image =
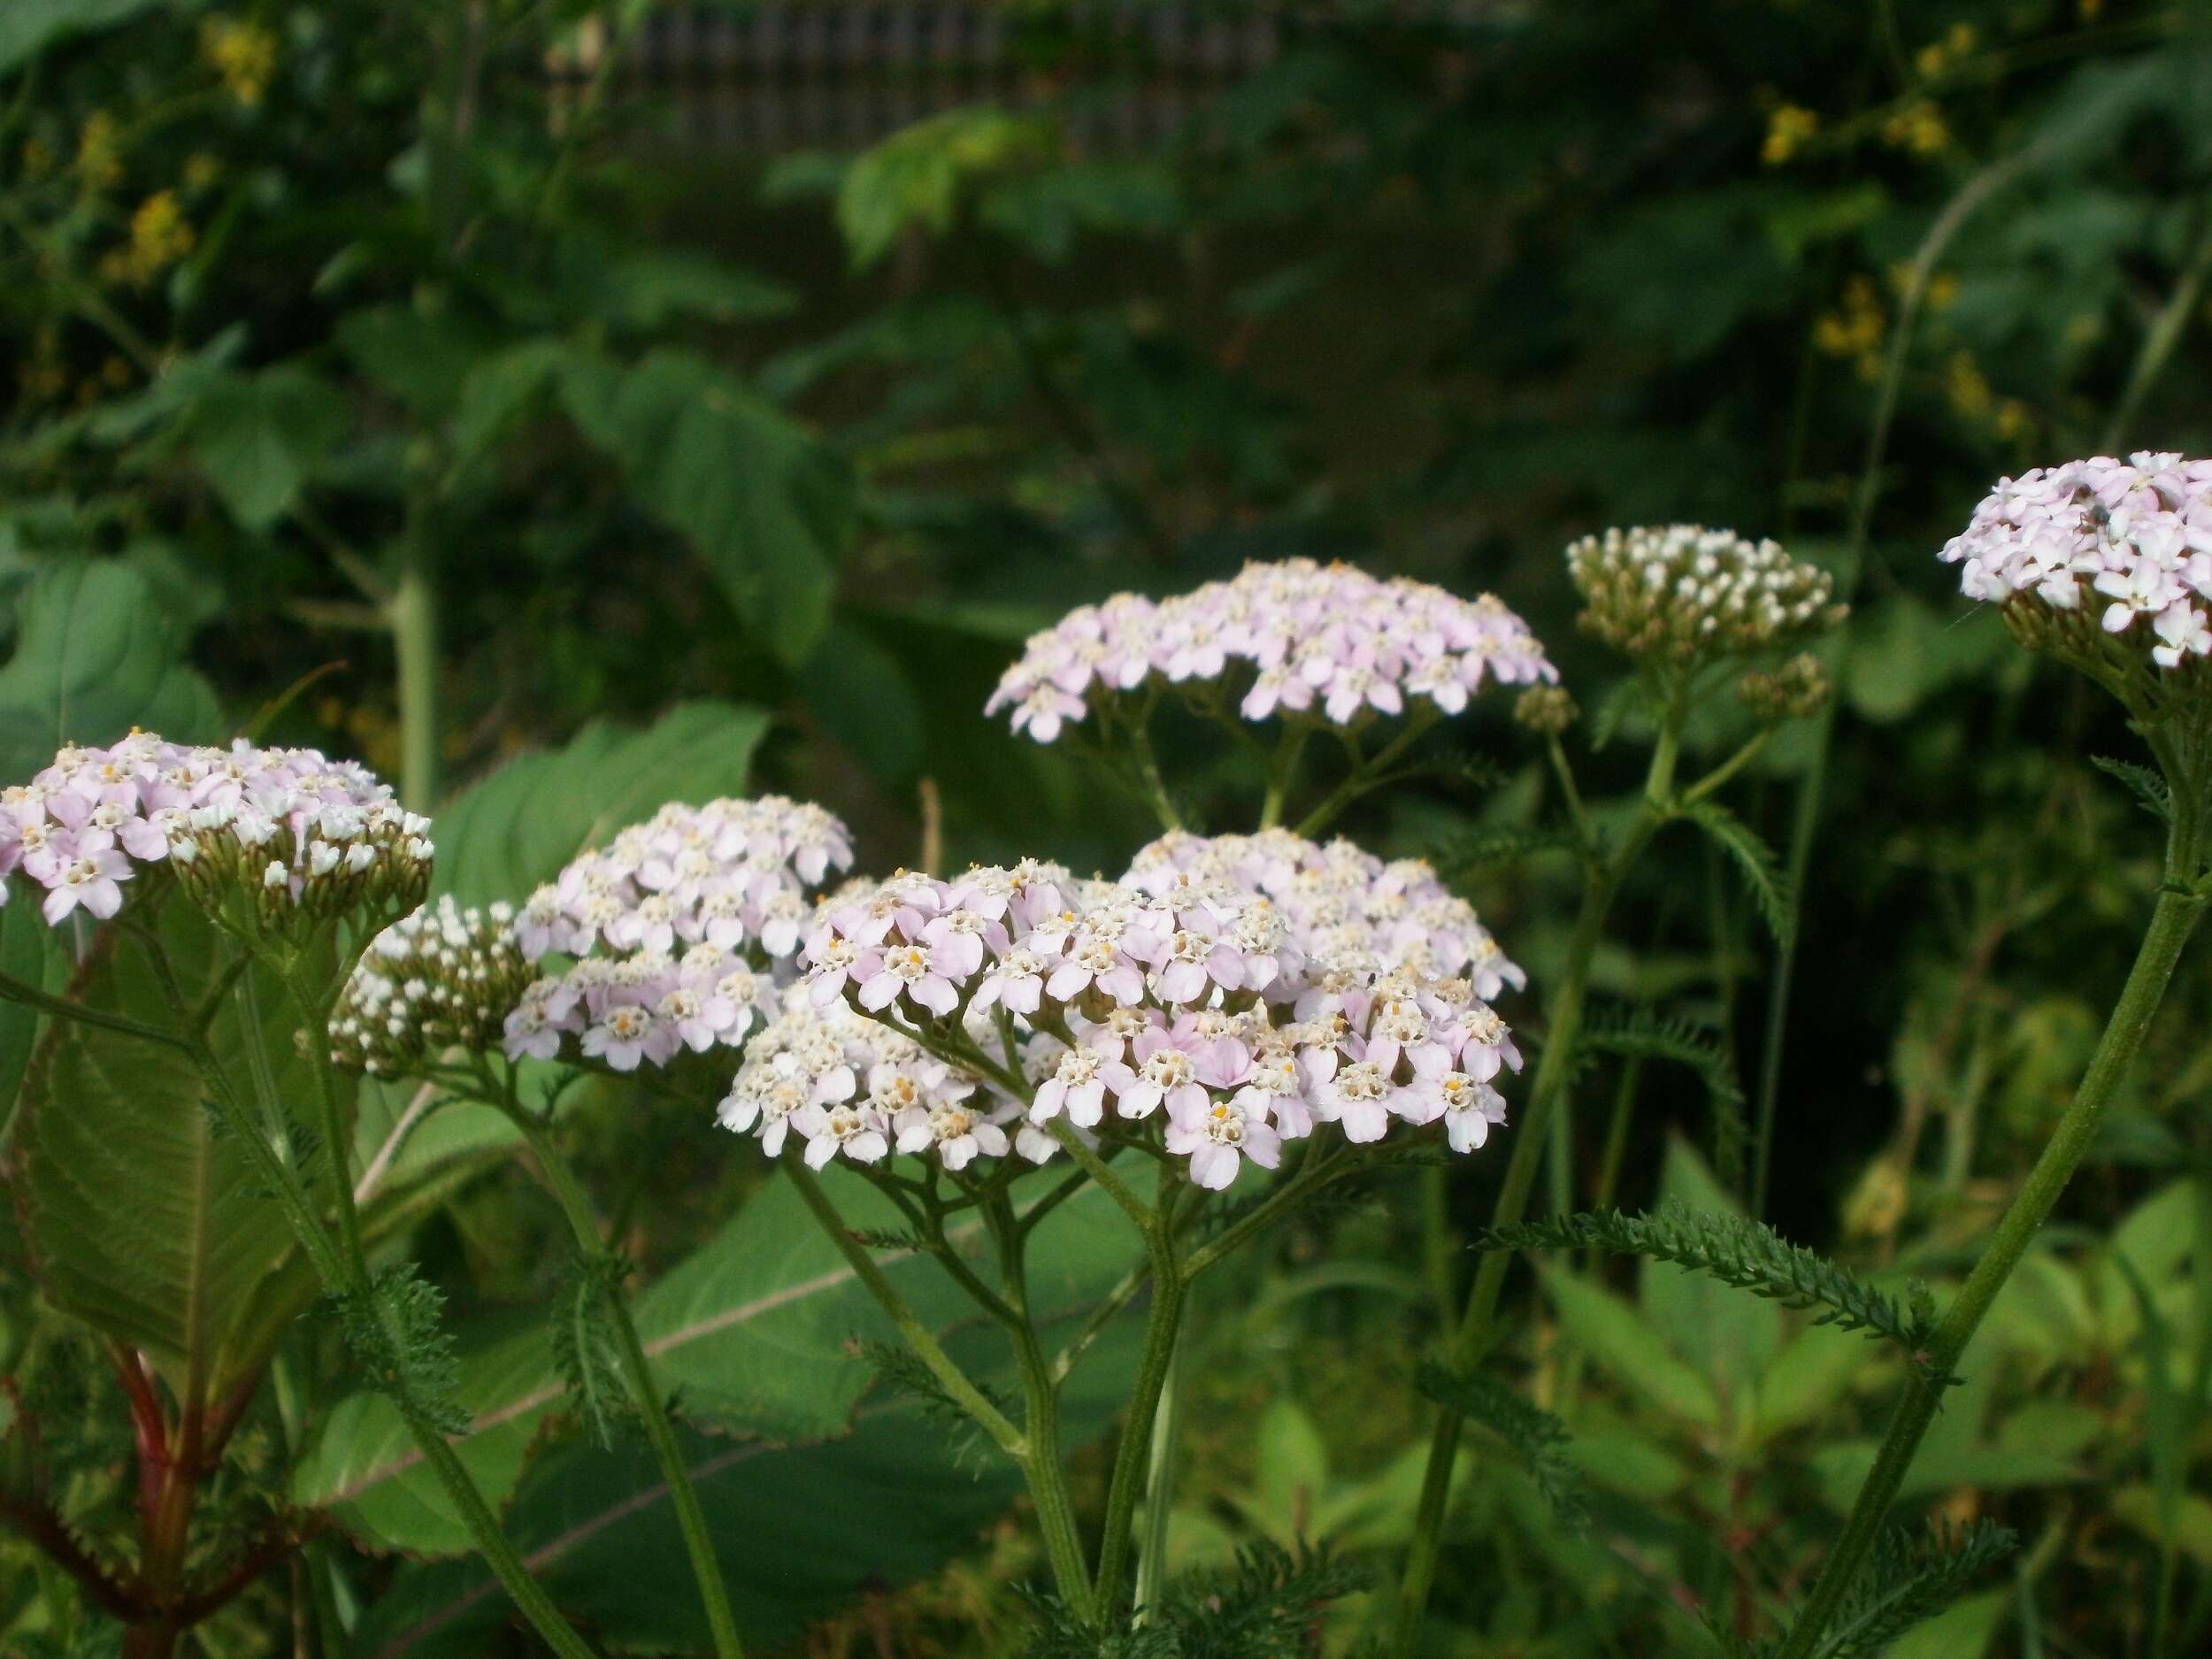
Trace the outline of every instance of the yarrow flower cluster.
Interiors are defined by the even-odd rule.
[[[1637,661],[1684,668],[1755,653],[1803,638],[1840,623],[1847,608],[1834,602],[1832,578],[1815,566],[1793,558],[1771,539],[1753,542],[1729,531],[1690,525],[1614,529],[1574,541],[1566,550],[1570,574],[1586,605],[1578,620],[1584,630]]]
[[[503,902],[483,908],[462,907],[447,895],[377,934],[345,986],[330,1025],[334,1060],[342,1067],[375,1076],[403,1074],[453,1048],[482,1053],[499,1045],[505,1021],[534,977],[512,939],[513,907]]]
[[[1394,1118],[1414,1125],[1445,1118],[1452,1146],[1479,1147],[1504,1107],[1490,1080],[1520,1057],[1469,972],[1502,986],[1520,978],[1463,904],[1448,907],[1425,865],[1386,865],[1344,846],[1325,849],[1273,833],[1214,843],[1178,836],[1148,850],[1123,883],[1080,882],[1052,865],[977,869],[949,880],[903,872],[869,893],[827,905],[805,949],[808,1005],[836,1023],[863,1014],[951,1066],[926,1082],[932,1102],[955,1085],[991,1103],[975,1120],[992,1126],[1024,1116],[1014,1149],[1040,1163],[1057,1150],[1055,1120],[1081,1136],[1163,1116],[1163,1144],[1205,1188],[1231,1185],[1246,1158],[1273,1168],[1282,1143],[1332,1122],[1356,1143],[1381,1140]],[[798,1039],[749,1053],[723,1116],[735,1128],[792,1122],[808,1132],[810,1160],[881,1158],[898,1134],[895,1117],[826,1037],[813,1038],[819,1065],[792,1059]],[[931,1147],[910,1117],[901,1147]],[[786,1014],[795,1033],[805,1025],[795,1005]]]
[[[1157,897],[1170,899],[1185,893],[1239,892],[1259,895],[1270,903],[1301,958],[1308,981],[1325,991],[1341,989],[1396,969],[1429,978],[1464,977],[1485,1002],[1526,985],[1524,971],[1507,958],[1469,902],[1449,890],[1424,859],[1386,862],[1340,838],[1324,846],[1279,828],[1252,834],[1203,837],[1179,831],[1160,838],[1137,853],[1123,882]]]
[[[849,832],[838,819],[818,806],[772,796],[665,806],[649,820],[619,832],[605,849],[581,855],[521,908],[512,923],[516,949],[530,962],[557,955],[575,958],[572,965],[530,983],[504,1020],[503,1041],[509,1058],[553,1058],[570,1038],[581,1054],[622,1071],[742,1042],[757,1023],[773,1013],[778,986],[787,981],[813,906],[809,891],[852,860]]]
[[[1052,628],[1032,637],[987,704],[987,714],[1010,708],[1012,729],[1048,744],[1102,703],[1151,685],[1211,686],[1226,680],[1242,718],[1256,721],[1287,713],[1345,726],[1367,716],[1399,716],[1418,697],[1446,714],[1460,712],[1484,684],[1552,681],[1557,675],[1525,622],[1490,595],[1467,601],[1432,585],[1407,579],[1379,579],[1351,566],[1295,560],[1247,565],[1238,577],[1157,603],[1129,593],[1072,611]]]
[[[779,1156],[791,1131],[805,1139],[805,1160],[818,1170],[841,1153],[860,1163],[878,1162],[893,1148],[908,1154],[933,1154],[947,1170],[960,1171],[979,1156],[1004,1156],[1010,1144],[1006,1127],[1020,1115],[1018,1102],[930,1054],[917,1041],[836,1002],[818,1004],[806,985],[793,985],[782,994],[780,1011],[750,1042],[743,1065],[718,1110],[719,1123],[736,1133],[757,1132],[764,1153]],[[1055,1149],[1041,1131],[1018,1125],[1025,1148],[1041,1162]]]
[[[2212,653],[2212,462],[2189,459],[2176,453],[2137,452],[2127,458],[2090,457],[2003,480],[1978,506],[1966,530],[1946,544],[1939,557],[1962,565],[1961,588],[1968,597],[1999,602],[2032,643],[2042,643],[2044,629],[2078,634],[2070,619],[2103,603],[2099,621],[2104,633],[2124,638],[2163,670]]]
[[[331,761],[313,749],[259,748],[242,740],[227,748],[182,746],[136,730],[110,748],[65,747],[30,783],[0,789],[0,879],[18,872],[46,890],[41,911],[50,926],[81,909],[102,920],[115,915],[124,902],[124,884],[155,872],[171,871],[193,898],[236,926],[259,931],[352,914],[399,914],[416,908],[427,890],[434,852],[427,820],[402,810],[389,787],[357,763]]]
[[[717,799],[699,807],[671,803],[646,822],[625,828],[603,849],[585,853],[531,896],[516,918],[518,948],[533,962],[554,952],[580,958],[597,950],[669,952],[701,941],[730,950],[752,945],[771,957],[788,958],[795,951],[810,909],[807,893],[853,860],[849,833],[841,822],[819,806],[769,795],[757,799]]]

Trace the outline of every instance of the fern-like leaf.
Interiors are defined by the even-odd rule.
[[[1811,1649],[1815,1659],[1875,1659],[1908,1631],[1946,1610],[1983,1571],[2014,1550],[2017,1537],[2008,1529],[1981,1520],[1958,1532],[1940,1525],[1922,1532],[1899,1527],[1886,1530],[1853,1580],[1832,1619]],[[1792,1632],[1786,1632],[1751,1649],[1747,1659],[1763,1659],[1781,1650]]]
[[[613,1304],[630,1265],[618,1252],[602,1250],[575,1257],[556,1298],[551,1334],[555,1367],[565,1383],[573,1411],[590,1435],[602,1448],[612,1446],[618,1425],[633,1414],[634,1408],[623,1377]]]
[[[348,1344],[373,1386],[392,1397],[404,1416],[449,1435],[465,1432],[470,1417],[454,1397],[458,1369],[453,1341],[442,1321],[442,1293],[418,1275],[412,1264],[402,1264],[380,1273],[365,1293],[338,1297],[338,1310]]]
[[[919,1356],[902,1342],[870,1340],[860,1344],[858,1353],[873,1369],[877,1384],[916,1401],[926,1416],[946,1432],[956,1463],[965,1464],[972,1454],[979,1454],[985,1444],[979,1425]],[[977,1381],[976,1386],[987,1401],[1006,1417],[1018,1418],[1021,1412],[1002,1393],[986,1382]]]
[[[1744,1117],[1745,1097],[1736,1073],[1733,1056],[1717,1030],[1695,1022],[1640,1008],[1624,1010],[1596,1010],[1586,1018],[1578,1042],[1578,1060],[1585,1053],[1604,1053],[1627,1058],[1678,1064],[1696,1073],[1705,1086],[1713,1116],[1713,1161],[1724,1185],[1733,1187],[1740,1174],[1747,1128]]]
[[[1932,1300],[1921,1286],[1909,1288],[1906,1304],[1809,1248],[1791,1242],[1761,1222],[1669,1202],[1655,1213],[1632,1216],[1613,1209],[1491,1230],[1476,1240],[1476,1249],[1600,1249],[1673,1263],[1793,1308],[1820,1310],[1816,1321],[1895,1342],[1915,1365],[1926,1369],[1925,1348],[1932,1330]]]
[[[1571,1435],[1562,1421],[1494,1379],[1478,1372],[1461,1373],[1432,1363],[1422,1365],[1417,1378],[1418,1386],[1431,1400],[1463,1414],[1498,1437],[1517,1455],[1528,1478],[1563,1525],[1578,1534],[1588,1530],[1587,1487],[1580,1473],[1560,1450]]]
[[[1143,1624],[1105,1631],[1074,1616],[1054,1597],[1031,1596],[1040,1621],[1024,1648],[1025,1659],[1278,1659],[1310,1650],[1316,1617],[1324,1607],[1367,1586],[1367,1574],[1322,1548],[1291,1552],[1269,1542],[1241,1549],[1233,1565],[1180,1578],[1157,1606],[1147,1608]]]
[[[1461,873],[1519,861],[1537,855],[1557,851],[1579,852],[1580,841],[1570,826],[1552,825],[1522,827],[1502,827],[1478,831],[1438,850],[1432,861],[1440,869]]]
[[[2092,764],[2124,785],[2146,811],[2162,822],[2170,822],[2172,815],[2171,791],[2167,780],[2156,769],[2106,757],[2092,757]]]
[[[1727,809],[1711,801],[1699,801],[1680,809],[1680,816],[1697,826],[1729,856],[1769,929],[1778,941],[1786,942],[1793,931],[1794,920],[1780,861],[1766,841]]]

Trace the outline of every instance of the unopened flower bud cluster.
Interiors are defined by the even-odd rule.
[[[1557,676],[1525,623],[1493,596],[1467,601],[1429,584],[1405,579],[1379,579],[1350,566],[1295,560],[1247,565],[1238,577],[1159,602],[1128,594],[1077,610],[1028,641],[1022,656],[1003,675],[985,711],[1011,710],[1012,729],[1048,744],[1099,703],[1148,686],[1177,686],[1217,691],[1248,721],[1291,713],[1342,726],[1372,716],[1402,716],[1415,698],[1455,714],[1486,684],[1550,681]]]
[[[1798,653],[1770,672],[1754,672],[1744,674],[1736,686],[1738,700],[1760,721],[1772,723],[1809,717],[1825,704],[1832,690],[1825,671],[1819,660],[1809,653]]]
[[[1834,626],[1846,612],[1834,600],[1832,579],[1825,572],[1792,557],[1772,540],[1754,542],[1726,530],[1676,525],[1609,530],[1571,543],[1566,555],[1571,578],[1585,603],[1578,624],[1594,636],[1639,662],[1684,668],[1757,653]]]
[[[1571,695],[1560,686],[1536,686],[1525,690],[1517,700],[1514,710],[1515,721],[1526,729],[1546,736],[1562,736],[1579,718],[1580,710]]]
[[[2095,613],[2101,630],[2167,671],[2212,654],[2212,462],[2187,459],[2177,453],[2140,452],[2122,460],[2102,456],[2030,471],[2016,479],[2004,479],[1977,507],[1966,530],[1946,544],[1939,557],[1961,565],[1961,588],[1968,597],[2003,603],[2017,631],[2032,644],[2079,650],[2098,643],[2075,618]]]
[[[502,902],[482,909],[460,906],[449,895],[417,910],[376,936],[350,977],[330,1023],[334,1057],[341,1066],[373,1076],[402,1075],[455,1048],[481,1053],[498,1046],[506,1019],[534,976],[512,938],[513,907]]]
[[[810,1006],[864,1015],[940,1046],[975,1041],[996,1074],[946,1072],[993,1104],[975,1120],[994,1125],[1023,1116],[1013,1149],[1040,1163],[1057,1150],[1055,1120],[1081,1136],[1164,1118],[1163,1145],[1202,1187],[1229,1186],[1246,1158],[1272,1168],[1283,1142],[1332,1123],[1351,1141],[1379,1141],[1394,1120],[1417,1125],[1445,1118],[1452,1146],[1479,1147],[1504,1109],[1490,1080],[1519,1056],[1464,969],[1518,978],[1464,908],[1430,915],[1434,935],[1418,940],[1417,918],[1437,896],[1425,866],[1385,866],[1348,849],[1319,849],[1285,835],[1240,838],[1219,847],[1184,836],[1150,850],[1124,883],[1080,882],[1046,864],[974,870],[950,880],[902,873],[865,896],[827,906],[805,952]],[[792,1124],[807,1133],[809,1161],[879,1159],[896,1135],[894,1115],[820,1042],[821,1067],[750,1050],[723,1113],[733,1127]],[[1238,872],[1276,884],[1283,899],[1232,879]],[[1343,969],[1310,953],[1307,940],[1340,954]],[[1418,965],[1386,966],[1392,948]]]
[[[722,1046],[735,1047],[774,1009],[777,987],[787,981],[813,907],[809,890],[852,861],[849,832],[820,807],[772,796],[665,806],[649,821],[620,831],[605,849],[580,856],[518,911],[513,926],[517,948],[530,961],[557,955],[575,958],[572,966],[531,982],[506,1019],[503,1039],[509,1057],[554,1058],[568,1038],[582,1055],[622,1071]]]
[[[50,926],[80,909],[103,920],[121,909],[125,884],[158,871],[172,872],[194,900],[236,927],[285,933],[302,921],[397,915],[418,906],[427,889],[434,852],[427,820],[403,810],[386,785],[357,763],[331,761],[313,749],[260,748],[240,740],[228,749],[184,746],[135,730],[111,748],[65,747],[28,783],[0,790],[0,879],[17,872],[47,890],[41,910]]]

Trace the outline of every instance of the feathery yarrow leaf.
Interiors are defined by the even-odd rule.
[[[1679,816],[1701,828],[1729,857],[1772,935],[1779,942],[1787,942],[1795,927],[1793,906],[1779,859],[1768,843],[1740,818],[1718,803],[1709,800],[1691,803],[1678,809]]]
[[[1959,1531],[1939,1525],[1924,1532],[1900,1527],[1887,1528],[1850,1585],[1832,1620],[1811,1650],[1815,1659],[1874,1659],[1906,1632],[1946,1610],[1983,1571],[2014,1550],[2017,1537],[2011,1530],[1984,1520]],[[1745,1659],[1763,1659],[1780,1651],[1790,1632],[1786,1632],[1749,1650]]]
[[[1578,1534],[1589,1529],[1587,1488],[1580,1472],[1561,1452],[1571,1435],[1562,1419],[1528,1401],[1495,1379],[1479,1372],[1459,1372],[1432,1362],[1421,1366],[1416,1379],[1422,1393],[1436,1402],[1460,1412],[1499,1437],[1518,1456],[1525,1474],[1563,1526]]]
[[[348,1345],[375,1388],[391,1397],[404,1417],[449,1435],[466,1432],[471,1418],[454,1396],[458,1370],[453,1339],[442,1322],[442,1292],[420,1277],[412,1263],[403,1263],[379,1273],[365,1293],[349,1293],[335,1299]]]
[[[1074,1615],[1054,1596],[1032,1595],[1041,1620],[1024,1649],[1025,1659],[1276,1659],[1308,1649],[1319,1609],[1367,1586],[1368,1574],[1324,1548],[1304,1548],[1294,1554],[1271,1542],[1241,1548],[1233,1565],[1180,1577],[1157,1605],[1147,1609],[1143,1625],[1105,1632]]]
[[[618,1425],[635,1412],[622,1372],[613,1302],[630,1268],[627,1259],[617,1251],[600,1249],[573,1256],[555,1301],[551,1338],[556,1370],[565,1386],[572,1410],[595,1441],[603,1448],[612,1446]]]
[[[2162,822],[2170,822],[2172,815],[2171,790],[2167,780],[2154,768],[2107,757],[2091,757],[2091,764],[2125,786],[2145,810]]]
[[[1816,1251],[1786,1240],[1763,1223],[1669,1202],[1656,1212],[1632,1216],[1612,1209],[1488,1230],[1475,1241],[1475,1249],[1601,1249],[1679,1265],[1795,1309],[1821,1310],[1816,1322],[1869,1333],[1895,1342],[1916,1366],[1927,1367],[1924,1351],[1932,1329],[1932,1300],[1917,1286],[1908,1291],[1907,1305]]]

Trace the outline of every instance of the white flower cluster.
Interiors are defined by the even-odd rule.
[[[756,1023],[773,1011],[779,982],[787,982],[812,909],[809,890],[852,861],[849,833],[839,820],[818,806],[772,796],[665,806],[649,820],[621,830],[605,849],[583,854],[521,907],[513,922],[517,948],[532,962],[556,955],[576,958],[570,967],[532,982],[505,1020],[504,1045],[510,1058],[554,1058],[565,1038],[617,1071],[666,1064],[681,1054],[741,1045]]]
[[[388,787],[357,763],[331,761],[312,749],[260,748],[241,740],[227,749],[178,745],[137,730],[109,748],[65,747],[28,783],[0,790],[0,879],[19,871],[47,891],[41,910],[50,926],[81,908],[97,918],[111,918],[123,904],[123,884],[154,868],[172,869],[197,902],[219,908],[235,923],[260,926],[357,912],[412,910],[426,891],[434,852],[427,820],[402,810]]]
[[[1394,1118],[1417,1125],[1445,1118],[1454,1148],[1479,1147],[1504,1107],[1490,1079],[1519,1059],[1506,1028],[1467,978],[1388,964],[1384,943],[1414,944],[1391,918],[1404,893],[1425,903],[1425,872],[1272,835],[1213,847],[1187,837],[1150,855],[1125,883],[1078,882],[1050,865],[978,869],[950,880],[902,873],[864,895],[827,905],[806,948],[809,1003],[842,1030],[852,1011],[874,1018],[941,1060],[974,1042],[995,1077],[952,1065],[923,1079],[906,1134],[838,1040],[815,1039],[810,1060],[801,1054],[804,1018],[795,1003],[786,1016],[795,1034],[769,1055],[752,1049],[724,1107],[724,1121],[737,1128],[795,1123],[807,1133],[809,1161],[879,1159],[894,1141],[926,1151],[919,1124],[948,1101],[973,1122],[995,1128],[1021,1110],[1010,1083],[1022,1079],[1029,1102],[1015,1149],[1041,1163],[1058,1145],[1043,1126],[1062,1117],[1079,1134],[1164,1114],[1164,1148],[1188,1159],[1191,1179],[1211,1189],[1233,1183],[1245,1157],[1273,1168],[1282,1142],[1333,1122],[1354,1142],[1380,1140]],[[1502,982],[1509,969],[1470,913],[1454,913],[1418,953],[1486,960]],[[1295,926],[1270,894],[1210,871],[1250,868],[1294,895]],[[1340,902],[1355,870],[1386,887],[1373,902]],[[1342,955],[1342,968],[1308,955],[1300,930]]]
[[[818,1170],[841,1152],[863,1164],[882,1159],[892,1147],[910,1155],[933,1152],[945,1168],[957,1172],[979,1155],[1003,1156],[1010,1146],[1005,1126],[1019,1116],[1018,1103],[930,1054],[914,1041],[835,1002],[818,1006],[806,985],[793,985],[782,994],[781,1011],[750,1042],[742,1069],[717,1113],[723,1125],[738,1133],[757,1130],[764,1152],[779,1156],[789,1130],[806,1138],[806,1161]],[[1055,1149],[1048,1135],[1025,1125],[1016,1126],[1025,1150],[1041,1161]]]
[[[507,1017],[524,993],[533,975],[512,938],[513,907],[501,902],[484,909],[460,906],[446,895],[378,934],[349,979],[329,1026],[334,1060],[342,1067],[376,1076],[401,1075],[456,1047],[480,1053],[497,1045]]]
[[[1753,542],[1729,531],[1689,525],[1610,529],[1571,543],[1566,554],[1571,577],[1586,603],[1578,619],[1584,629],[1632,658],[1685,666],[1753,654],[1835,626],[1846,612],[1833,599],[1833,579],[1816,566],[1793,558],[1771,539]]]
[[[605,849],[583,854],[530,897],[516,918],[518,946],[532,961],[554,952],[580,958],[596,950],[668,952],[699,941],[733,950],[752,944],[773,958],[793,955],[811,908],[806,892],[852,862],[849,833],[841,821],[818,805],[767,795],[757,799],[718,799],[700,806],[670,803],[648,821],[621,829]]]
[[[2123,460],[2102,457],[2082,459],[2002,480],[1976,509],[1966,530],[1946,544],[1939,557],[1962,565],[1961,589],[1969,597],[2001,602],[2026,598],[2062,613],[2077,613],[2103,595],[2102,630],[2147,644],[2150,659],[2165,670],[2212,652],[2212,460],[2189,460],[2176,453],[2140,452]]]
[[[1326,991],[1361,984],[1388,970],[1407,970],[1427,978],[1467,977],[1477,997],[1487,1002],[1526,984],[1525,972],[1506,957],[1468,902],[1449,891],[1425,860],[1405,859],[1386,863],[1341,837],[1324,846],[1279,828],[1254,834],[1205,837],[1176,831],[1139,851],[1123,881],[1164,900],[1184,892],[1229,889],[1261,895],[1271,902],[1304,963],[1307,979]]]
[[[1557,675],[1525,622],[1490,595],[1468,602],[1434,586],[1406,579],[1379,579],[1351,566],[1294,560],[1248,565],[1234,580],[1208,583],[1191,593],[1157,602],[1127,594],[1072,611],[1052,628],[1032,637],[987,704],[987,714],[1010,708],[1012,728],[1046,744],[1055,741],[1066,724],[1081,721],[1095,703],[1154,683],[1201,684],[1236,678],[1238,710],[1248,721],[1286,713],[1346,726],[1364,715],[1401,716],[1409,698],[1423,697],[1445,713],[1458,713],[1486,682],[1554,681]]]

